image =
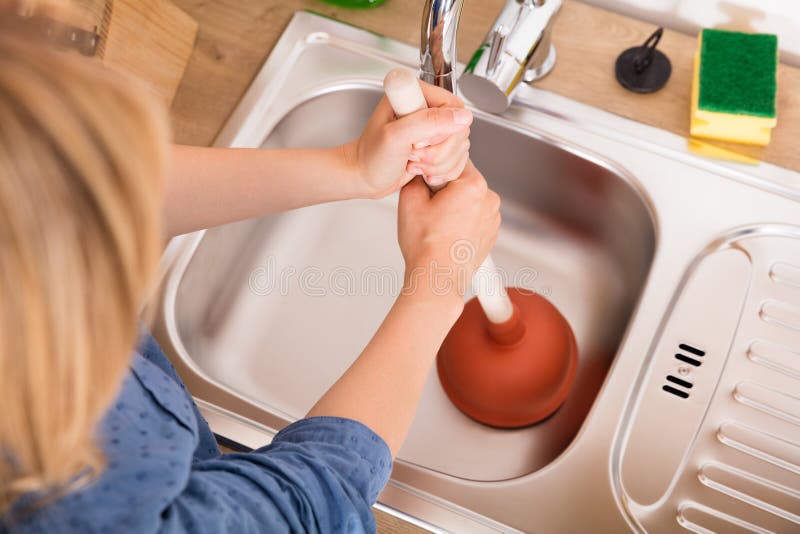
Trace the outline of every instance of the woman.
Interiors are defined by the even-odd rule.
[[[10,4],[0,0],[0,407],[0,532],[283,532],[359,532],[375,530],[371,507],[389,476],[392,461],[409,429],[425,379],[441,342],[463,308],[458,280],[471,275],[493,245],[499,225],[499,200],[468,160],[470,114],[456,97],[428,85],[423,88],[432,109],[396,120],[386,100],[381,101],[360,138],[341,147],[319,150],[222,150],[169,146],[164,114],[136,84],[72,54],[51,50],[36,41]],[[138,315],[153,279],[164,237],[241,219],[338,199],[383,197],[400,189],[398,240],[406,263],[406,286],[373,339],[351,367],[302,420],[281,431],[269,445],[248,454],[221,454],[205,421],[155,341],[139,325]],[[453,242],[472,242],[476,252],[471,262],[455,264],[449,252]],[[432,198],[418,173],[442,183],[461,177]],[[435,264],[438,277],[424,276]]]

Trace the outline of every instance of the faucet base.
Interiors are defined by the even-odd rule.
[[[526,70],[523,79],[527,84],[543,78],[551,72],[555,65],[557,57],[555,47],[554,45],[550,44],[546,59],[539,65],[537,67]]]
[[[511,104],[513,93],[521,79],[528,83],[541,79],[551,72],[555,65],[557,57],[555,47],[548,42],[547,52],[541,52],[545,57],[533,67],[524,70],[520,69],[519,65],[510,59],[500,62],[496,68],[494,77],[488,77],[480,73],[474,72],[468,68],[460,78],[459,83],[462,94],[478,108],[490,113],[499,114],[505,112]],[[483,54],[483,48],[476,55],[479,62]]]
[[[492,113],[503,113],[511,103],[511,96],[521,81],[530,82],[546,76],[555,65],[556,53],[551,41],[552,25],[562,5],[562,0],[539,1],[535,0],[508,0],[482,44],[474,54],[461,79],[463,92],[477,107]],[[429,48],[422,48],[423,68],[434,60],[428,61]]]

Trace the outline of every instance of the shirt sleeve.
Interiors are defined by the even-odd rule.
[[[353,420],[330,417],[315,417],[296,422],[280,432],[270,445],[249,453],[223,455],[219,458],[195,463],[184,490],[161,515],[164,532],[340,532],[355,533],[376,531],[371,507],[389,478],[392,466],[391,455],[386,443],[366,426]]]

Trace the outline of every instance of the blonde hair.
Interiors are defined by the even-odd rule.
[[[103,468],[103,455],[94,440],[97,424],[117,393],[137,338],[139,309],[158,262],[161,248],[161,185],[167,140],[165,118],[144,89],[75,54],[52,50],[16,32],[0,32],[0,515],[21,495],[30,492],[45,494],[68,490],[95,477]]]

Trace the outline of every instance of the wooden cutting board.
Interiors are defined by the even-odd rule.
[[[194,19],[168,0],[75,0],[81,12],[81,25],[88,29],[95,29],[100,37],[97,48],[97,55],[105,65],[137,76],[150,85],[152,90],[170,106],[192,53],[199,26]]]

